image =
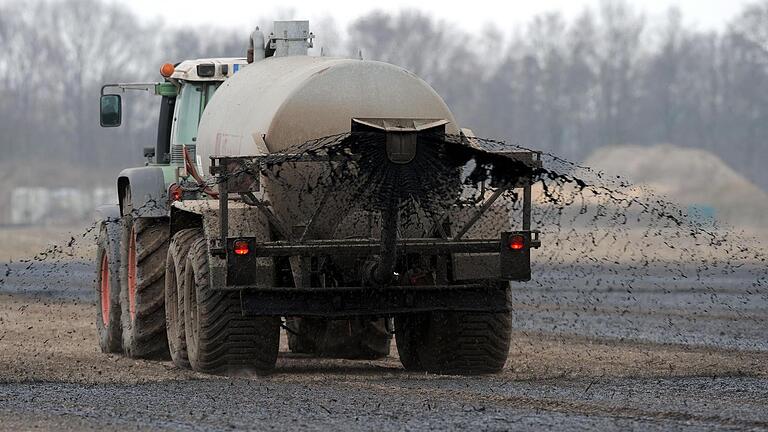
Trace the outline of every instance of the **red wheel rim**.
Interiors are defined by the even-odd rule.
[[[101,261],[100,278],[100,293],[101,305],[102,321],[105,326],[107,326],[109,322],[110,304],[110,294],[109,271],[109,263],[107,254],[105,250]]]
[[[128,273],[127,277],[128,289],[129,311],[132,322],[135,319],[136,305],[135,297],[136,293],[136,247],[135,230],[132,226],[129,242],[128,255]]]

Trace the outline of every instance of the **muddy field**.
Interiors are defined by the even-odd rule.
[[[403,373],[394,351],[388,360],[367,362],[309,359],[285,353],[279,359],[277,372],[268,377],[214,378],[176,369],[169,363],[137,361],[99,353],[94,342],[93,311],[87,302],[31,302],[25,296],[3,295],[1,316],[4,329],[0,346],[0,423],[5,430],[36,428],[55,430],[169,429],[196,430],[224,428],[282,429],[360,429],[387,430],[444,428],[494,430],[552,427],[574,429],[583,427],[612,428],[634,427],[652,429],[768,428],[768,353],[611,340],[543,333],[516,333],[509,363],[503,374],[487,377],[448,377]]]
[[[621,269],[606,269],[598,288],[574,273],[574,268],[537,267],[535,273],[544,276],[539,284],[521,284],[514,286],[514,336],[509,360],[502,374],[484,377],[438,376],[403,372],[394,347],[388,360],[369,362],[304,358],[289,353],[284,339],[276,372],[266,377],[216,378],[177,369],[169,362],[137,361],[98,352],[94,325],[95,311],[91,289],[93,274],[87,248],[64,260],[9,263],[0,290],[0,430],[199,430],[222,429],[289,430],[503,430],[578,429],[713,430],[768,429],[768,301],[764,292],[752,292],[748,277],[734,273],[710,280],[708,285],[718,287],[702,293],[680,281],[670,281],[669,289],[658,290],[659,282],[636,286],[630,294],[621,288]]]

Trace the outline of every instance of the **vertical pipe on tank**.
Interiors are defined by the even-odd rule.
[[[255,61],[263,60],[265,57],[265,40],[263,32],[257,26],[253,33],[251,34],[250,39],[248,52],[247,57],[247,62],[251,63]]]
[[[226,177],[219,176],[218,181],[219,214],[220,230],[220,245],[218,246],[226,251],[228,234],[228,186]]]

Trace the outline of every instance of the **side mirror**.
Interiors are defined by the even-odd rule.
[[[121,95],[110,94],[108,95],[102,95],[100,99],[100,125],[103,127],[117,127],[121,125],[122,110],[121,107]]]

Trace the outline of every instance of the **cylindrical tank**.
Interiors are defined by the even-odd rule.
[[[313,139],[350,132],[353,118],[402,118],[447,120],[446,133],[456,134],[459,130],[453,115],[442,99],[428,84],[411,72],[396,66],[380,62],[322,57],[292,56],[288,57],[271,57],[248,65],[222,84],[206,108],[199,126],[197,152],[201,156],[204,172],[208,172],[210,155],[252,156],[278,153]],[[316,178],[316,168],[307,163],[296,163],[290,173],[282,173],[280,186],[263,178],[263,193],[283,220],[299,226],[307,223],[321,199],[322,191],[307,193],[306,182]],[[330,237],[337,219],[319,226],[313,237],[320,238]],[[333,199],[338,204],[344,200]]]
[[[351,118],[407,118],[448,120],[447,133],[459,133],[454,117],[440,96],[425,82],[414,74],[402,68],[381,62],[323,57],[292,56],[288,57],[271,57],[244,67],[219,88],[207,107],[200,122],[197,151],[201,155],[206,173],[210,155],[258,155],[279,152],[312,139],[351,131]]]

